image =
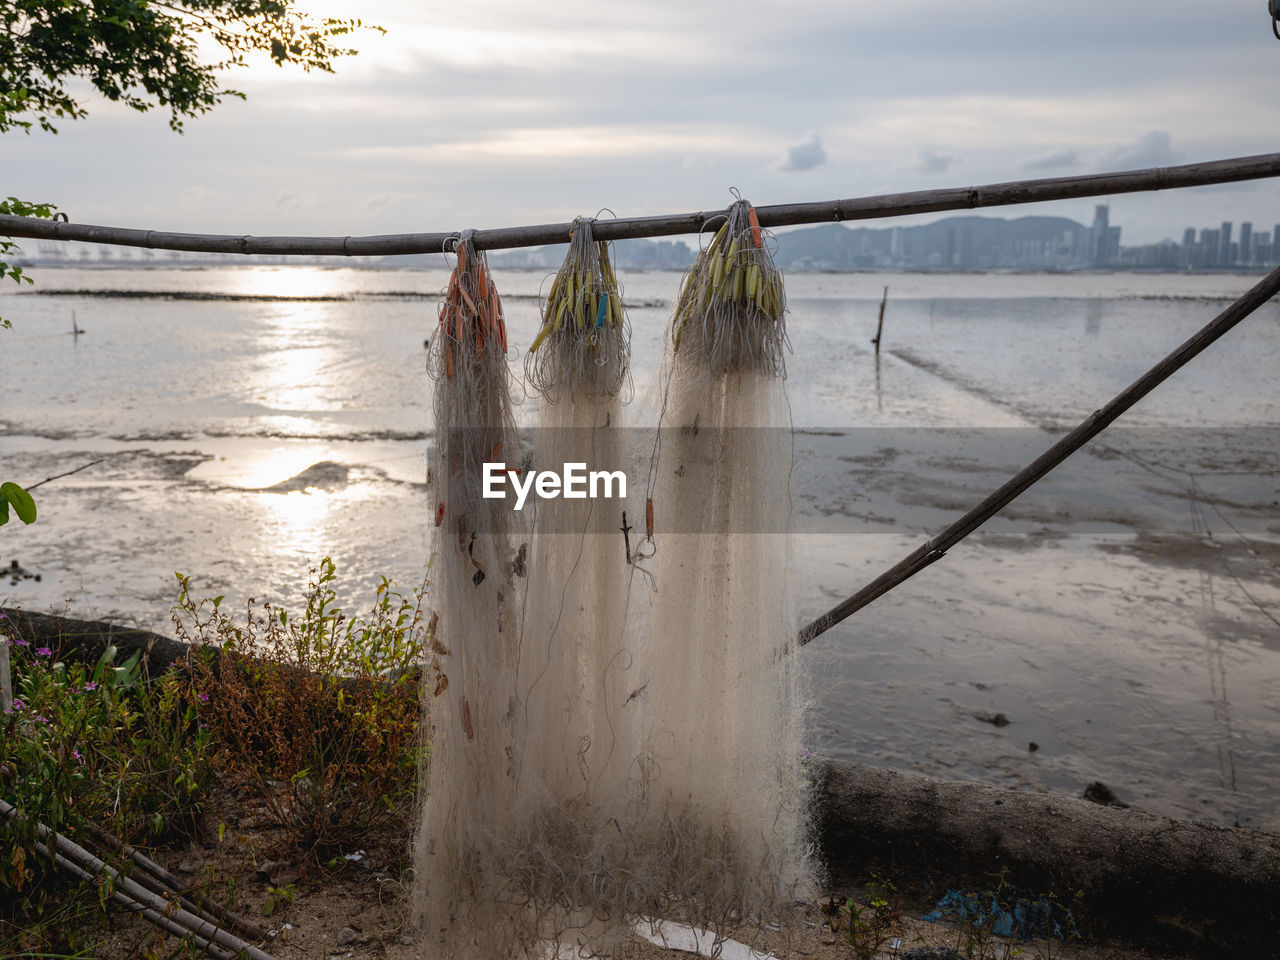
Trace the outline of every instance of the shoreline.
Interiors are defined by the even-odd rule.
[[[1273,932],[1280,927],[1280,835],[1248,827],[1224,827],[1099,804],[1082,799],[994,787],[969,781],[937,779],[861,764],[813,760],[813,831],[829,886],[848,888],[874,877],[912,878],[899,884],[912,901],[933,902],[952,889],[990,889],[996,880],[1034,896],[1073,898],[1076,921],[1088,937],[1215,957],[1233,956],[1273,946]],[[0,607],[8,632],[93,663],[107,644],[114,643],[123,657],[140,650],[161,670],[187,657],[189,646],[159,634],[100,621],[83,621]]]

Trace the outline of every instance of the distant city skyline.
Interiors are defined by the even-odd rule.
[[[1098,203],[1088,225],[1065,217],[1025,216],[953,215],[911,225],[867,226],[881,221],[828,224],[779,232],[776,259],[785,270],[819,270],[1071,270],[1100,269],[1233,270],[1272,267],[1280,263],[1280,222],[1267,226],[1224,220],[1215,227],[1185,227],[1181,242],[1166,240],[1153,244],[1123,245],[1121,225],[1112,223],[1109,203]],[[431,256],[368,258],[302,258],[272,255],[195,254],[77,242],[24,240],[14,261],[27,264],[148,266],[168,263],[285,264],[293,262],[348,263],[356,267],[409,267],[431,263]],[[693,260],[696,239],[679,238],[619,241],[615,246],[615,260],[622,269],[685,269]],[[491,261],[498,267],[541,269],[558,267],[564,251],[562,244],[491,252]]]

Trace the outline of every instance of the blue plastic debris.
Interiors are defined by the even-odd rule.
[[[1045,897],[1032,898],[1014,895],[1006,888],[999,894],[990,891],[979,894],[950,890],[938,901],[933,911],[922,918],[925,922],[946,921],[989,929],[995,936],[1028,940],[1052,936],[1059,939],[1066,939],[1059,918],[1065,920],[1072,936],[1077,935],[1074,919],[1069,909],[1058,905],[1055,918],[1055,904]]]

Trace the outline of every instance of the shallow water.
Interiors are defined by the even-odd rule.
[[[1280,398],[1272,387],[1280,351],[1280,307],[1270,302],[1138,406],[1121,423],[946,557],[806,648],[815,693],[810,736],[813,751],[934,774],[1075,794],[1099,778],[1137,808],[1280,830],[1280,441]],[[447,272],[230,267],[201,269],[35,269],[35,292],[0,287],[6,380],[0,403],[0,478],[30,483],[102,457],[103,463],[38,489],[39,523],[4,528],[3,557],[33,575],[0,580],[3,600],[165,629],[179,570],[206,595],[296,597],[316,559],[332,554],[353,598],[368,598],[381,573],[411,587],[425,575],[428,549],[424,481],[430,412],[423,348]],[[788,385],[796,428],[797,594],[806,620],[834,604],[939,530],[1211,318],[1255,280],[1244,276],[1094,275],[819,275],[789,276],[791,356]],[[637,392],[653,378],[676,274],[626,276]],[[541,274],[500,273],[514,345],[532,339]],[[883,283],[891,290],[879,363],[870,346]],[[111,291],[182,294],[185,298],[102,296]]]

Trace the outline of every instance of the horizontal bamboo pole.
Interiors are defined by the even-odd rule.
[[[1256,284],[1208,324],[1087,418],[1030,464],[1017,473],[975,507],[856,593],[803,628],[796,639],[799,645],[805,644],[942,557],[949,549],[974,531],[1104,429],[1165,380],[1262,305],[1280,292],[1280,267]]]
[[[1262,155],[1169,167],[1001,183],[828,201],[756,207],[760,225],[767,227],[874,219],[925,213],[1207,185],[1280,176],[1280,152]],[[332,237],[244,236],[179,233],[84,224],[2,215],[0,219],[0,234],[18,238],[82,241],[177,251],[240,254],[375,256],[438,253],[461,232]],[[595,239],[607,241],[698,233],[725,212],[716,210],[663,216],[601,220],[592,226]],[[569,242],[572,223],[561,223],[477,230],[474,239],[477,250],[504,249]]]

